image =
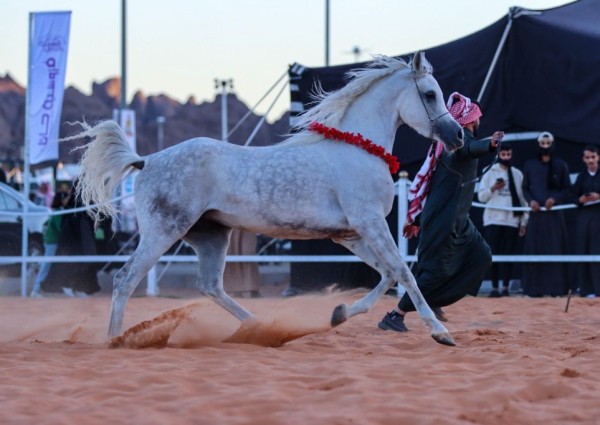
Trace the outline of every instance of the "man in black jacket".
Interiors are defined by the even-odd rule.
[[[418,286],[426,300],[440,320],[445,320],[440,308],[454,303],[469,294],[474,296],[478,293],[483,275],[491,264],[492,258],[490,249],[469,218],[469,211],[473,198],[479,157],[494,152],[503,136],[503,132],[494,132],[491,141],[479,141],[475,138],[482,113],[479,106],[468,98],[456,92],[450,96],[447,106],[452,116],[464,128],[464,146],[454,152],[447,152],[434,143],[425,162],[412,185],[409,196],[411,203],[403,231],[406,238],[411,238],[420,233],[418,248],[418,271],[415,276]],[[405,314],[416,309],[406,293],[394,310],[386,314],[378,326],[382,329],[403,332],[408,330],[404,323]],[[419,225],[414,221],[419,217]]]
[[[600,181],[599,164],[600,158],[597,146],[589,145],[584,148],[583,159],[587,169],[578,174],[572,189],[576,198],[576,202],[581,207],[578,211],[575,243],[576,253],[586,255],[600,255],[600,198]],[[584,263],[577,268],[576,280],[580,295],[584,297],[600,297],[600,263]]]

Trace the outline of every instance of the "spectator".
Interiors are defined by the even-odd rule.
[[[248,296],[254,298],[260,296],[260,277],[257,263],[235,262],[228,262],[225,267],[223,277],[223,285],[227,293],[233,296]],[[228,255],[255,255],[257,238],[256,234],[242,230],[234,229],[230,237],[230,242],[228,250]]]
[[[22,175],[19,164],[12,162],[14,163],[8,167],[10,168],[6,176],[7,180],[7,184],[8,184],[12,187],[20,192],[23,180],[22,179]]]
[[[502,142],[498,156],[499,160],[482,177],[478,192],[479,201],[487,204],[483,214],[484,234],[493,254],[502,255],[508,255],[515,254],[515,250],[519,237],[524,237],[529,213],[499,209],[493,207],[527,207],[527,202],[523,195],[522,187],[523,175],[521,171],[511,165],[512,155],[511,145]],[[493,297],[508,296],[510,280],[512,276],[512,263],[493,263],[491,267],[492,290],[489,296]],[[502,291],[499,291],[499,278],[503,279]]]
[[[5,170],[4,169],[4,164],[2,163],[0,163],[0,182],[6,184],[7,182],[7,174]]]
[[[52,267],[46,279],[42,284],[42,290],[49,292],[63,292],[69,296],[85,297],[100,290],[97,277],[98,265],[93,263],[83,262],[79,263],[58,263]],[[57,255],[96,255],[97,251],[93,222],[85,211],[63,215],[61,230],[58,242]],[[70,209],[82,207],[82,203],[75,195],[76,182],[74,182],[66,201],[65,208]]]
[[[98,255],[115,255],[118,251],[119,248],[118,245],[113,228],[113,221],[111,217],[105,217],[98,225],[94,233],[96,245],[96,250]]]
[[[41,205],[48,207],[52,207],[51,206],[54,201],[54,194],[53,190],[51,186],[48,182],[42,182],[38,187],[35,194],[35,198],[34,203]]]
[[[51,215],[46,224],[43,237],[44,247],[44,256],[52,256],[56,255],[61,228],[62,219],[62,215]],[[41,265],[29,297],[37,298],[42,297],[41,290],[41,284],[46,278],[53,264],[49,262],[44,262]],[[55,193],[51,206],[52,210],[62,210],[67,200],[68,193],[60,191]]]
[[[532,159],[526,162],[524,168],[523,193],[531,208],[524,248],[524,253],[530,255],[564,255],[567,251],[567,238],[565,218],[563,211],[551,211],[554,206],[564,202],[570,197],[570,183],[568,166],[564,161],[555,157],[553,151],[554,136],[548,132],[542,132],[538,138],[539,149],[538,158]],[[524,263],[522,282],[524,296],[539,297],[546,295],[555,296],[561,296],[566,293],[568,280],[565,265],[557,262],[548,263]],[[545,206],[545,210],[540,209]]]
[[[597,146],[585,146],[583,153],[583,161],[586,166],[586,170],[578,174],[573,189],[576,201],[580,207],[577,218],[575,246],[576,254],[600,254],[600,175],[597,170],[600,158]],[[590,297],[600,296],[600,263],[584,263],[576,270],[576,282],[581,296]]]

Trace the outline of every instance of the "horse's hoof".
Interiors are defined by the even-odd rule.
[[[455,341],[450,335],[451,334],[445,333],[447,334],[432,334],[432,338],[437,342],[443,345],[450,346],[456,346],[456,342]]]
[[[332,315],[331,322],[331,327],[335,327],[345,322],[348,318],[347,306],[345,304],[341,304],[336,307],[335,308]]]
[[[110,339],[108,343],[108,348],[118,348],[123,346],[124,344],[124,342],[122,336],[118,336]]]

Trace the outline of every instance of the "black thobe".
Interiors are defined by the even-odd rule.
[[[468,294],[477,295],[484,274],[492,263],[491,250],[470,219],[469,212],[473,200],[475,181],[477,175],[478,157],[491,152],[489,141],[477,141],[469,130],[465,130],[465,145],[460,149],[452,153],[443,151],[432,177],[430,191],[423,210],[419,216],[420,236],[418,247],[418,270],[415,276],[419,288],[430,307],[442,307],[456,302]],[[401,311],[415,311],[414,305],[406,293],[397,305]]]
[[[600,254],[600,203],[593,204],[588,206],[579,204],[578,198],[585,194],[593,192],[600,193],[600,170],[592,176],[587,170],[578,174],[576,181],[573,187],[573,192],[580,207],[577,211],[576,237],[574,246],[576,254],[596,255]],[[592,294],[600,297],[600,263],[582,263],[576,270],[576,287],[579,288],[580,295],[585,296]]]
[[[63,287],[71,288],[75,291],[91,294],[100,290],[97,277],[97,273],[100,267],[98,263],[80,263],[54,263],[47,277],[42,283],[42,289],[46,292],[61,292]],[[60,256],[81,255],[97,255],[97,250],[93,222],[85,212],[67,214],[63,217],[56,255]],[[81,206],[71,204],[68,208],[73,208]]]
[[[529,204],[533,199],[543,206],[548,198],[554,198],[556,206],[569,200],[570,192],[570,181],[567,163],[559,159],[553,158],[550,162],[543,162],[540,158],[527,161],[524,166],[523,193]],[[531,212],[524,244],[524,254],[531,255],[563,255],[567,253],[567,237],[564,211],[545,211]],[[536,297],[546,295],[557,296],[564,295],[568,288],[567,266],[562,263],[525,263],[523,268],[522,285],[524,295]]]

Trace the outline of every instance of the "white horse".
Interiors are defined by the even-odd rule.
[[[448,151],[462,147],[462,129],[447,112],[442,93],[432,74],[431,66],[421,51],[409,62],[382,56],[376,57],[369,67],[351,72],[352,80],[339,91],[319,94],[320,103],[302,116],[298,127],[302,130],[283,143],[268,147],[244,147],[207,138],[195,138],[148,156],[140,157],[129,147],[119,126],[113,121],[104,121],[93,127],[81,122],[84,131],[69,139],[90,136],[94,140],[85,146],[78,191],[85,205],[99,204],[92,214],[97,221],[116,212],[110,201],[115,188],[127,173],[136,168],[140,170],[136,179],[134,197],[141,237],[137,249],[115,276],[109,326],[109,337],[120,335],[126,302],[140,281],[168,248],[180,238],[193,247],[199,258],[197,288],[241,321],[251,318],[252,314],[224,292],[222,280],[227,250],[232,227],[273,237],[295,239],[316,239],[329,238],[349,249],[381,274],[382,280],[370,293],[350,306],[343,304],[335,308],[331,322],[335,327],[356,314],[367,312],[396,281],[404,285],[422,319],[431,329],[432,338],[443,344],[454,345],[454,341],[424,300],[409,269],[399,254],[385,219],[391,210],[394,198],[394,185],[390,172],[393,162],[390,158],[397,128],[404,123],[426,137],[443,143]],[[344,132],[360,133],[362,137],[345,135],[348,140],[367,144],[372,140],[383,148],[374,155],[357,146],[337,141],[334,133],[323,135],[316,131],[313,122]]]

